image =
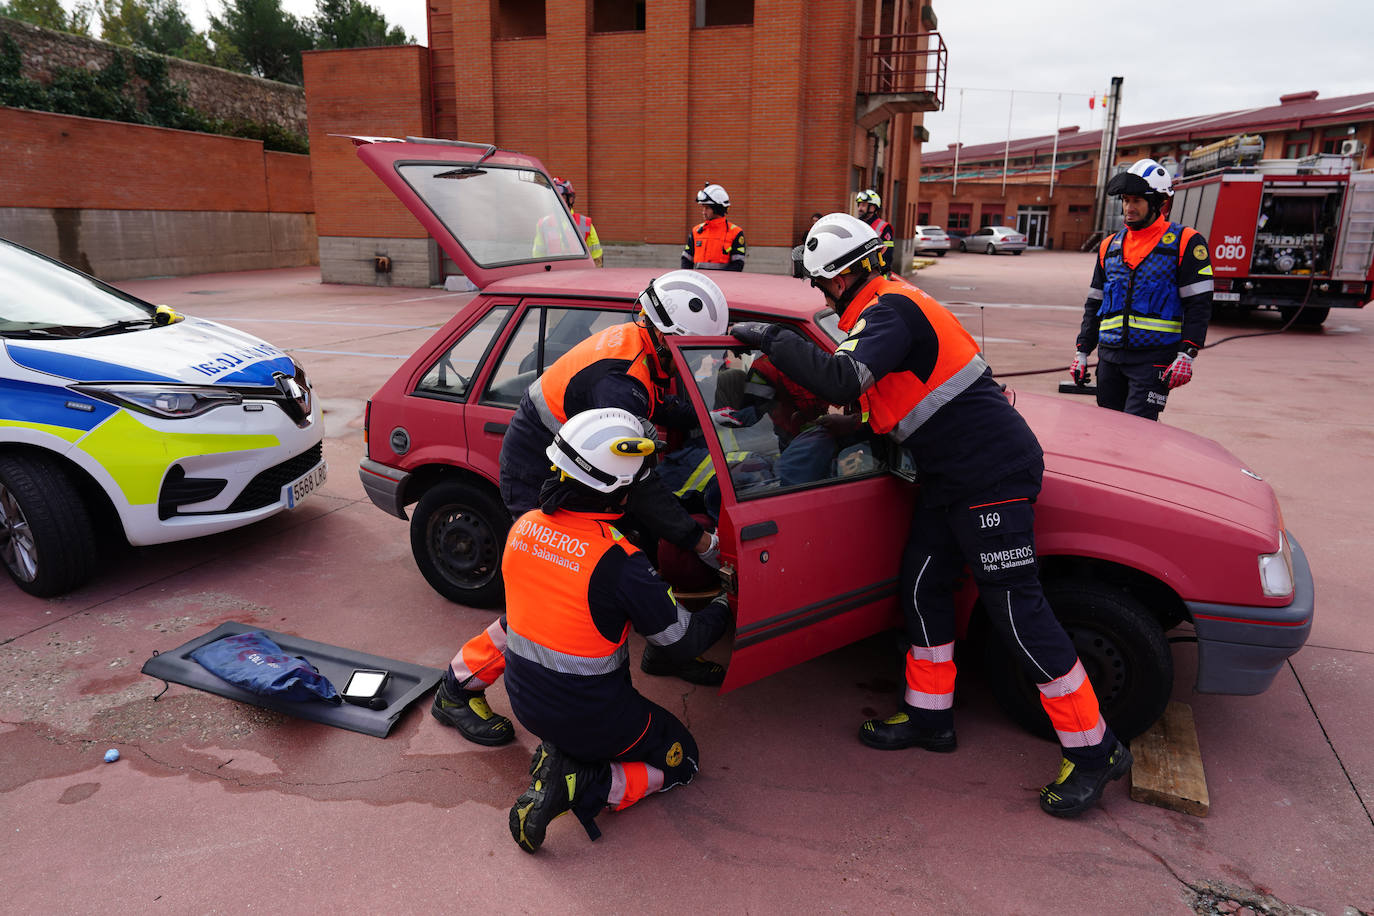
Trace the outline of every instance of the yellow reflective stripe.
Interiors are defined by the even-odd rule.
[[[1134,315],[1130,315],[1130,327],[1146,330],[1165,331],[1181,331],[1183,322]]]
[[[1120,328],[1123,323],[1123,316],[1118,314],[1114,316],[1103,319],[1099,326],[1099,330],[1108,330]]]
[[[0,421],[0,427],[20,428],[29,429],[49,434],[71,443],[77,442],[86,432],[85,430],[44,424],[10,420]]]
[[[78,446],[104,467],[132,505],[155,503],[165,469],[173,462],[189,456],[269,448],[280,444],[276,436],[268,435],[169,433],[150,429],[128,411],[118,411],[78,442]]]
[[[709,453],[693,471],[681,488],[675,491],[675,495],[680,497],[691,491],[702,491],[715,474]]]

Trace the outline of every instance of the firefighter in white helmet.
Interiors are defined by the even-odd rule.
[[[856,194],[856,210],[859,218],[869,225],[884,244],[883,256],[883,272],[890,274],[892,267],[894,244],[894,231],[892,225],[882,217],[882,199],[876,190],[868,189]]]
[[[701,208],[702,221],[691,230],[681,257],[681,267],[699,270],[721,270],[742,271],[747,253],[743,230],[725,217],[730,205],[730,197],[722,186],[709,182],[697,193],[696,200]]]
[[[751,322],[733,325],[729,331],[745,345],[760,348],[780,370],[831,404],[858,402],[871,429],[890,436],[912,455],[920,475],[921,487],[901,565],[899,593],[911,647],[905,664],[905,691],[897,714],[861,724],[859,740],[884,751],[915,747],[949,753],[956,749],[953,713],[954,686],[955,584],[968,565],[992,624],[1039,687],[1042,703],[1063,747],[1059,776],[1041,790],[1040,805],[1049,814],[1072,817],[1096,803],[1108,782],[1126,774],[1132,757],[1102,718],[1093,689],[1073,645],[1047,603],[1037,573],[1032,506],[1041,488],[1044,465],[1040,444],[993,377],[973,338],[950,312],[923,291],[899,278],[883,278],[879,268],[880,240],[869,225],[848,214],[832,214],[815,223],[798,253],[808,275],[839,316],[838,329],[847,335],[832,354],[783,326]]]
[[[1165,407],[1170,390],[1191,381],[1194,359],[1204,344],[1212,309],[1213,281],[1207,238],[1193,229],[1170,221],[1163,211],[1173,192],[1170,174],[1153,159],[1142,159],[1108,181],[1107,194],[1121,197],[1125,227],[1101,243],[1070,370],[1071,377],[1081,386],[1089,382],[1088,357],[1095,347],[1099,349],[1096,401],[1101,406],[1154,420]]]

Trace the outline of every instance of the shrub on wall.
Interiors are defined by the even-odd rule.
[[[0,35],[0,105],[156,126],[205,132],[261,140],[266,149],[297,153],[309,152],[306,137],[277,125],[209,117],[187,103],[185,86],[169,80],[165,58],[135,51],[114,53],[108,64],[96,71],[72,66],[57,69],[48,85],[22,76],[22,57],[19,47],[9,35]]]

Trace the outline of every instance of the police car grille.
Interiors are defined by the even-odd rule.
[[[256,475],[233,502],[226,511],[231,513],[249,511],[272,504],[279,499],[282,487],[300,477],[320,462],[322,455],[322,443],[318,443],[310,449]]]

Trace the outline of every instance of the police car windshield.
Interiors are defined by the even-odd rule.
[[[536,170],[483,163],[481,167],[428,163],[398,164],[398,173],[455,238],[479,267],[494,267],[525,262],[588,257],[581,234],[576,228],[546,175]]]
[[[142,323],[156,313],[152,306],[53,260],[7,241],[0,239],[0,337],[72,336],[96,328],[103,328],[123,322]]]

